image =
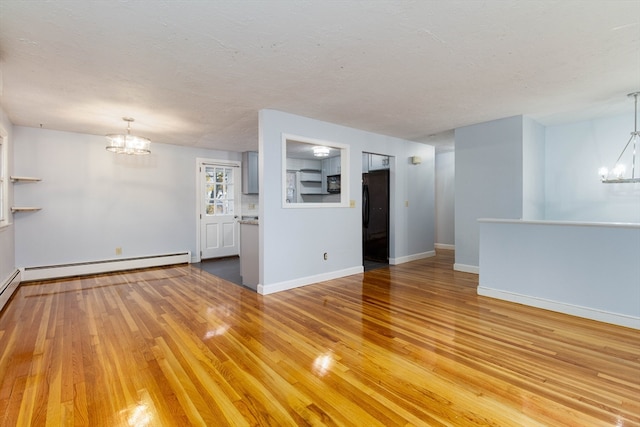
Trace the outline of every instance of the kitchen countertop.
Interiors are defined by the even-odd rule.
[[[256,215],[243,215],[239,221],[240,224],[253,225],[259,225],[259,217]]]

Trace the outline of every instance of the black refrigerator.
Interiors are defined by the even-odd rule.
[[[378,170],[363,173],[362,180],[363,184],[362,189],[363,193],[362,200],[363,252],[363,256],[364,260],[387,263],[389,258],[389,170]]]

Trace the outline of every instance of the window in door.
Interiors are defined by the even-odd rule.
[[[206,207],[205,214],[209,216],[214,215],[235,215],[235,195],[234,168],[221,166],[205,166],[206,170],[205,174],[207,187],[206,190]]]

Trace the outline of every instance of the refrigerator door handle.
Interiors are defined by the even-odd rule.
[[[369,192],[368,185],[364,185],[363,188],[363,213],[362,211],[363,219],[363,225],[366,229],[367,228],[369,224]]]

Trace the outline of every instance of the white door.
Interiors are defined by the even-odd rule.
[[[200,241],[201,259],[239,255],[239,226],[237,220],[240,207],[240,165],[228,163],[201,163],[199,167],[200,177]]]

